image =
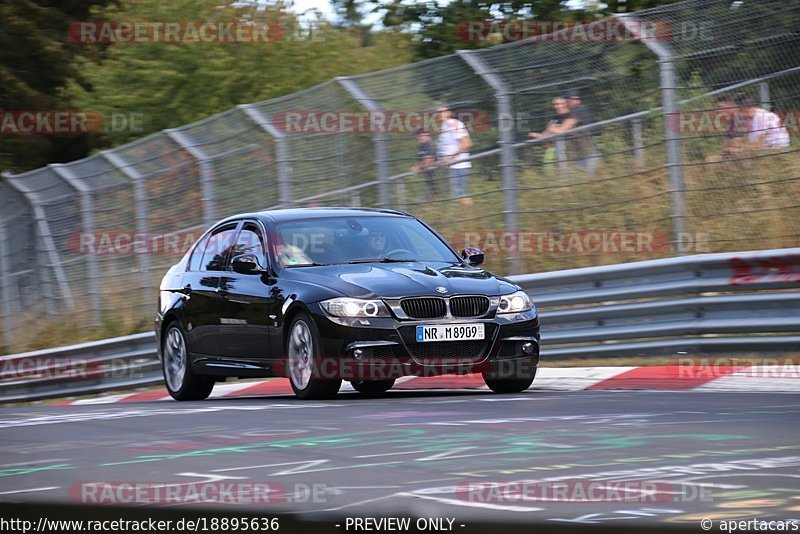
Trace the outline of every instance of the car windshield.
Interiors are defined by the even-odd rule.
[[[417,261],[440,262],[456,262],[461,260],[442,241],[418,220],[408,217],[393,217],[368,216],[364,217],[337,217],[309,219],[276,223],[276,249],[279,263],[285,267],[292,267],[349,263]]]

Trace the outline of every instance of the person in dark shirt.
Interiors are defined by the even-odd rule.
[[[418,163],[411,168],[411,171],[416,174],[423,173],[430,193],[437,196],[441,193],[436,175],[437,166],[436,157],[436,148],[431,138],[430,133],[423,129],[417,130],[417,155]]]
[[[552,101],[556,116],[549,121],[544,131],[540,132],[532,132],[528,134],[529,138],[537,139],[551,135],[557,132],[561,124],[565,121],[569,114],[569,110],[566,99],[560,96],[555,98]],[[544,173],[549,174],[553,172],[553,166],[558,160],[556,149],[553,143],[544,143],[545,152],[542,160]]]
[[[588,173],[593,175],[596,166],[599,161],[599,154],[593,140],[592,132],[586,131],[576,135],[572,139],[572,145],[577,164]],[[587,106],[582,103],[580,96],[577,90],[572,89],[565,92],[564,96],[570,111],[565,121],[568,125],[565,129],[571,129],[590,124],[594,121],[592,116]]]
[[[592,123],[593,119],[587,107],[582,102],[577,90],[568,90],[562,97],[566,104],[567,112],[561,121],[556,124],[550,124],[543,133],[531,133],[528,137],[537,138],[564,132]],[[568,137],[570,154],[568,159],[574,160],[585,172],[593,175],[600,156],[594,144],[592,133],[587,131]]]

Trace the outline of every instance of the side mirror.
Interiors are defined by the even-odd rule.
[[[478,266],[484,262],[484,252],[480,249],[476,247],[467,247],[461,250],[461,255],[462,259],[466,261],[469,265]]]
[[[260,264],[256,255],[252,254],[242,254],[234,257],[232,260],[232,268],[234,272],[241,274],[259,274],[267,271],[260,265]]]

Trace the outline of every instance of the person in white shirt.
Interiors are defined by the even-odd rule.
[[[442,106],[437,109],[437,116],[440,126],[440,134],[438,139],[437,150],[438,159],[441,164],[449,165],[451,189],[453,197],[458,198],[460,203],[465,206],[472,206],[472,200],[468,195],[468,176],[471,163],[468,159],[472,142],[466,126],[460,121],[453,117],[449,107]]]
[[[779,116],[765,109],[758,107],[756,100],[748,96],[741,96],[737,102],[746,118],[748,125],[747,135],[750,146],[756,150],[769,149],[780,149],[787,148],[790,144],[790,139],[788,131],[782,124]]]

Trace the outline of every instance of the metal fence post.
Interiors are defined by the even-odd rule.
[[[515,119],[512,108],[510,92],[501,78],[491,71],[479,55],[471,51],[459,50],[458,54],[476,74],[482,78],[493,90],[497,101],[499,138],[501,153],[500,163],[504,194],[504,219],[507,232],[518,232],[518,216],[516,169],[514,147],[514,133]],[[522,270],[520,255],[515,254],[510,257],[509,274],[519,274]]]
[[[215,197],[214,192],[214,177],[210,162],[211,158],[199,147],[192,143],[190,139],[182,132],[176,129],[169,129],[164,132],[183,149],[191,155],[199,164],[201,176],[200,176],[202,192],[203,214],[205,224],[209,225],[216,221]]]
[[[41,200],[37,194],[29,189],[16,177],[9,173],[5,172],[1,174],[5,181],[29,200],[36,222],[37,232],[42,244],[41,250],[50,264],[62,298],[69,309],[75,309],[74,303],[59,256]]]
[[[285,133],[275,128],[270,119],[263,114],[259,109],[251,104],[247,104],[238,106],[252,121],[274,139],[276,146],[276,159],[279,191],[279,195],[281,207],[288,208],[293,205],[293,193],[292,189],[290,160]]]
[[[135,207],[135,212],[136,232],[149,240],[149,226],[146,194],[144,184],[144,177],[133,167],[129,164],[119,155],[109,151],[100,153],[111,165],[117,169],[131,181],[134,195]],[[149,247],[146,247],[148,253],[140,254],[136,254],[141,276],[142,288],[146,288],[150,285],[149,276],[150,266]]]
[[[7,345],[13,344],[14,324],[14,318],[12,306],[11,289],[12,291],[11,268],[8,259],[8,237],[5,225],[5,220],[0,226],[0,273],[3,273],[0,277],[0,285],[2,291],[3,336]]]
[[[673,224],[673,252],[677,255],[685,255],[679,245],[686,233],[687,225],[687,219],[685,199],[685,186],[683,177],[681,145],[681,138],[679,130],[680,118],[680,104],[678,100],[674,55],[668,46],[654,38],[641,39],[641,29],[646,26],[633,16],[622,15],[617,17],[622,23],[626,30],[636,37],[657,56],[659,60],[667,159],[667,164],[669,172],[671,207],[671,216]]]
[[[379,199],[381,207],[388,208],[392,206],[388,164],[389,160],[388,153],[388,139],[385,132],[375,132],[373,139],[378,179],[380,183],[379,188]],[[357,82],[350,78],[344,77],[337,77],[336,80],[344,89],[370,113],[382,114],[384,111],[381,105],[362,88]]]
[[[561,176],[569,176],[569,166],[567,162],[566,151],[566,140],[562,137],[558,137],[554,142],[555,146],[556,156],[559,172]]]
[[[765,109],[770,110],[770,89],[768,81],[763,81],[759,83],[759,98],[761,107]]]
[[[47,166],[79,194],[81,224],[84,232],[91,235],[95,233],[94,210],[91,189],[67,168],[61,164],[51,164]],[[97,255],[93,253],[85,254],[87,274],[88,293],[92,326],[100,326],[100,295],[98,286],[99,280],[99,272],[97,264]]]
[[[634,152],[634,156],[636,163],[640,166],[644,165],[645,157],[644,159],[642,123],[640,118],[636,118],[631,121]]]

